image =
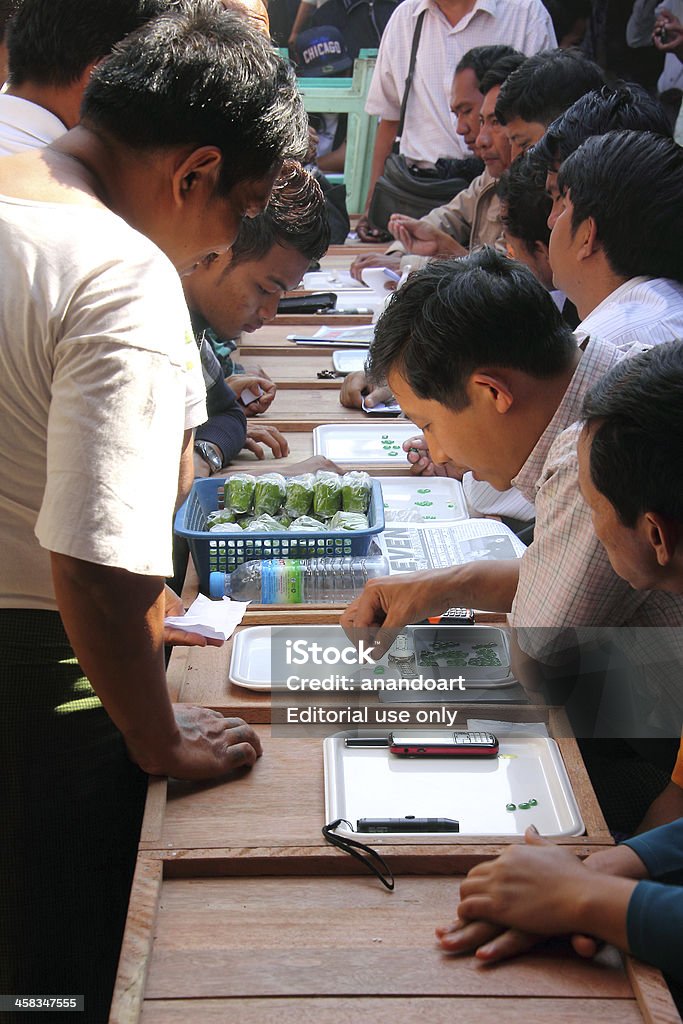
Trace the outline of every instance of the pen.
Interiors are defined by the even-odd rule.
[[[388,268],[384,268],[384,273],[389,279],[398,283],[401,279],[401,275]]]
[[[323,315],[366,315],[364,314],[370,315],[374,313],[373,309],[365,307],[357,307],[359,308],[336,309],[326,310]]]
[[[353,737],[345,737],[345,746],[355,748],[369,748],[388,747],[389,741],[388,736],[357,736]]]

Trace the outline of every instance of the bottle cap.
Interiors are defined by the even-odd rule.
[[[230,580],[229,574],[215,571],[209,574],[209,596],[213,599],[222,599],[223,596],[229,596],[231,591]]]

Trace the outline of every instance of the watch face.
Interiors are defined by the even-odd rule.
[[[195,445],[195,450],[207,463],[214,473],[222,468],[222,462],[219,456],[207,442],[203,441],[198,441]]]

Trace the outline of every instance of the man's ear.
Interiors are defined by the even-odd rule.
[[[205,198],[215,192],[219,177],[223,158],[220,149],[213,146],[203,146],[181,157],[175,166],[173,172],[173,197],[176,205],[183,205],[188,199],[193,200],[201,195]]]
[[[600,248],[598,237],[597,226],[595,219],[590,216],[579,225],[575,233],[575,237],[578,241],[577,256],[578,260],[584,260],[595,254]]]
[[[471,376],[469,390],[471,398],[475,401],[491,402],[496,412],[502,414],[507,413],[514,403],[514,397],[507,381],[500,377],[484,373],[475,373]]]
[[[658,565],[665,567],[670,566],[675,557],[677,547],[681,539],[680,526],[669,519],[653,512],[645,512],[642,517],[639,529],[656,557]]]

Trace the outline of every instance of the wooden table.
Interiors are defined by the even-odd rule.
[[[607,949],[593,962],[582,961],[562,943],[490,969],[471,958],[450,958],[434,947],[433,928],[451,918],[462,873],[516,839],[457,836],[457,841],[415,843],[414,836],[380,845],[398,880],[391,894],[353,860],[327,844],[319,831],[324,818],[321,740],[310,736],[270,735],[271,696],[234,687],[227,679],[231,643],[221,649],[175,649],[168,669],[170,696],[245,717],[262,734],[265,753],[252,770],[215,783],[193,784],[151,779],[110,1020],[111,1024],[225,1024],[260,1024],[274,1017],[281,1024],[337,1024],[343,1019],[384,1024],[415,1017],[425,1024],[448,1024],[463,1018],[482,1024],[503,1018],[508,1024],[673,1023],[679,1019],[660,973]],[[312,454],[312,424],[330,415],[347,421],[333,387],[312,387],[308,375],[317,360],[330,361],[330,350],[303,350],[282,340],[280,327],[262,329],[243,347],[242,356],[273,355],[287,364],[263,361],[265,369],[296,385],[304,367],[299,387],[283,388],[269,422],[287,424],[291,455],[270,465],[281,470]],[[563,713],[555,709],[488,705],[486,716],[528,721],[541,719],[556,736],[586,825],[586,836],[560,840],[581,855],[612,842]],[[296,622],[313,625],[337,621],[339,608],[250,609],[243,625]],[[325,266],[348,267],[350,249],[325,257]],[[239,469],[256,463],[246,452],[235,461]],[[479,718],[481,704],[470,709]]]
[[[301,345],[289,340],[286,335],[294,334],[312,338],[322,323],[302,322],[302,318],[298,318],[295,326],[286,326],[277,321],[260,328],[256,331],[241,336],[238,352],[235,357],[236,361],[248,363],[260,358],[276,355],[284,355],[307,359],[318,356],[331,360],[334,348],[329,345]],[[345,325],[337,323],[326,325],[342,327]],[[349,346],[340,346],[340,348],[349,348]]]

